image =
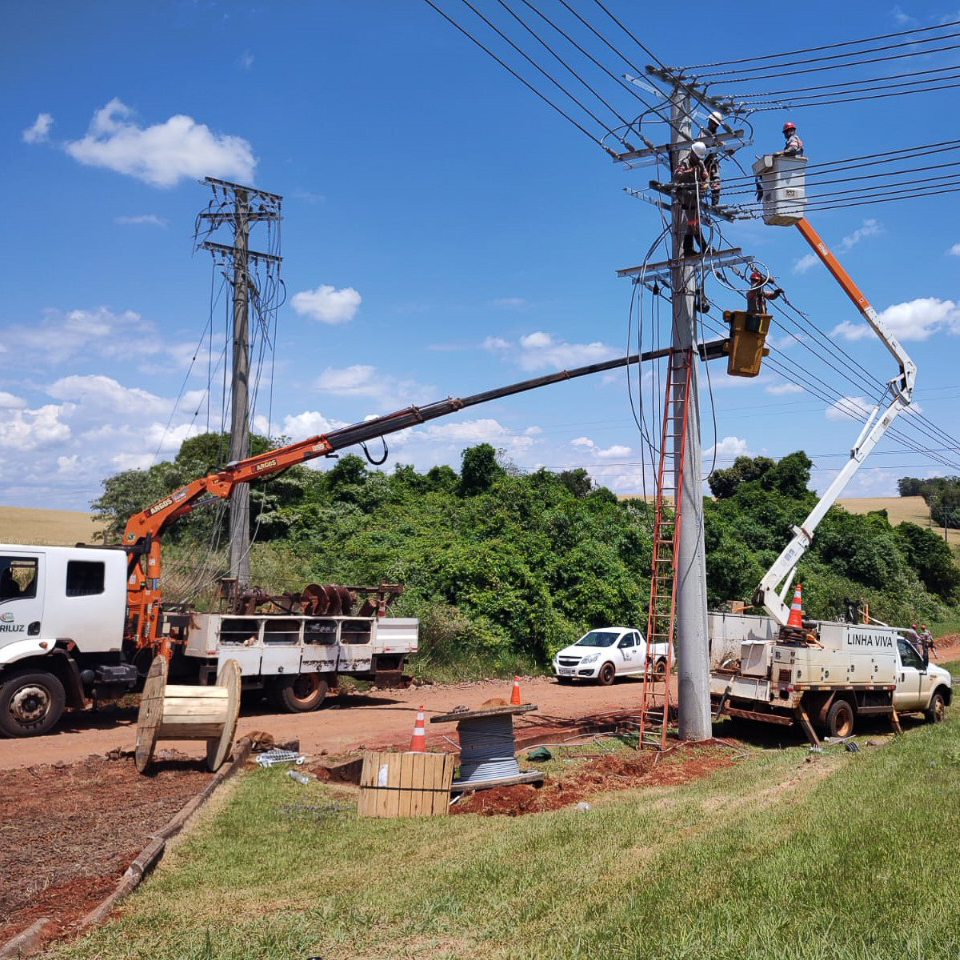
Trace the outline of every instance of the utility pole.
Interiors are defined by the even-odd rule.
[[[704,740],[712,735],[710,706],[706,579],[705,564],[700,423],[697,376],[694,300],[696,285],[696,261],[682,257],[683,236],[687,229],[687,215],[680,195],[675,192],[671,206],[671,258],[672,347],[676,350],[691,351],[689,392],[684,408],[686,437],[682,465],[678,460],[676,467],[679,483],[680,523],[676,561],[676,631],[679,737],[684,740]],[[671,167],[675,171],[679,158],[680,144],[691,141],[691,104],[688,92],[675,86],[671,101]],[[699,202],[696,214],[699,224]]]
[[[235,189],[234,252],[233,279],[233,326],[231,400],[231,425],[229,462],[237,462],[249,457],[249,422],[248,399],[249,373],[249,342],[248,319],[249,295],[247,266],[249,233],[249,204],[247,190]],[[231,494],[229,504],[229,576],[237,580],[238,585],[249,585],[249,505],[250,489],[248,484],[238,484]]]
[[[673,462],[672,488],[676,493],[677,522],[670,586],[675,603],[675,644],[677,656],[679,736],[685,740],[707,739],[712,733],[707,610],[699,401],[697,387],[698,360],[708,361],[726,356],[724,341],[698,345],[695,324],[695,293],[698,285],[697,270],[707,263],[714,269],[737,265],[744,261],[740,248],[702,251],[696,259],[683,257],[683,238],[687,228],[689,197],[673,179],[682,151],[691,149],[693,103],[730,115],[734,105],[709,96],[674,71],[647,66],[647,73],[670,87],[669,106],[670,144],[656,146],[643,137],[645,147],[613,156],[629,170],[645,163],[669,162],[670,182],[650,181],[649,187],[671,200],[670,259],[616,271],[619,277],[631,277],[657,295],[665,286],[670,289],[673,363],[678,353],[685,353],[690,372],[680,427],[666,419],[674,416],[678,392],[664,400],[664,446],[672,443],[672,451],[661,451],[661,470],[668,453]],[[744,131],[723,124],[723,130],[710,135],[711,146],[734,143],[744,145]],[[655,595],[660,560],[655,552],[651,582],[651,611],[670,596]],[[712,207],[710,215],[730,220],[723,208]],[[663,491],[658,477],[657,511]],[[663,626],[662,612],[656,612],[658,626]],[[641,81],[627,77],[631,82],[646,87]],[[699,202],[692,216],[700,217]],[[664,478],[663,489],[671,486]],[[656,114],[666,120],[665,111]]]
[[[215,200],[198,219],[206,225],[206,236],[224,224],[233,228],[233,243],[229,246],[206,241],[199,245],[212,253],[216,261],[231,270],[230,279],[233,292],[232,305],[232,343],[231,420],[229,462],[234,463],[249,457],[249,310],[251,294],[260,295],[252,281],[250,262],[266,265],[268,271],[275,268],[278,275],[281,258],[277,255],[249,250],[250,225],[260,222],[279,223],[282,198],[278,195],[212,178],[205,178],[204,183],[212,188]],[[250,546],[250,486],[239,483],[231,493],[229,504],[229,575],[240,585],[248,585],[250,576],[249,556]]]

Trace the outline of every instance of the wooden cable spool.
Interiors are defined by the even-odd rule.
[[[168,663],[163,656],[157,655],[151,665],[142,694],[138,719],[135,755],[136,769],[142,774],[150,764],[158,740],[207,740],[206,760],[209,771],[217,771],[230,752],[236,730],[240,701],[240,668],[235,660],[227,660],[221,668],[215,686],[167,685]]]

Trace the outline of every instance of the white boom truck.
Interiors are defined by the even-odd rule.
[[[123,632],[127,613],[127,555],[120,549],[0,545],[0,734],[12,737],[39,735],[53,728],[65,706],[83,707],[87,701],[108,700],[132,688],[152,657],[149,647],[127,660]],[[161,632],[174,642],[170,672],[179,682],[212,684],[226,659],[238,661],[243,689],[263,689],[278,707],[294,713],[316,709],[343,674],[387,684],[399,682],[406,660],[418,650],[418,620],[384,616],[387,594],[398,591],[384,588],[376,602],[367,601],[354,616],[349,612],[355,592],[343,588],[311,587],[284,613],[220,613],[164,612]],[[327,597],[336,598],[323,615],[319,611]]]
[[[909,641],[909,632],[874,622],[869,625],[808,621],[788,627],[789,613],[785,600],[799,561],[812,543],[813,532],[871,450],[896,418],[911,402],[916,370],[913,362],[801,214],[799,206],[765,220],[769,223],[794,223],[897,362],[900,373],[888,382],[889,402],[883,411],[876,405],[864,425],[847,462],[759,584],[752,601],[768,612],[769,618],[710,614],[709,627],[714,664],[721,649],[729,656],[711,672],[711,695],[716,714],[786,724],[799,722],[813,745],[818,743],[817,728],[834,736],[850,736],[858,716],[887,714],[897,729],[899,713],[922,712],[931,720],[942,720],[944,708],[951,700],[950,673],[929,663],[928,650]],[[776,171],[776,162],[767,157],[755,164],[755,172]],[[739,638],[739,650],[730,651]]]

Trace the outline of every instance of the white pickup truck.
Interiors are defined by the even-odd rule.
[[[951,703],[951,674],[929,662],[926,650],[910,641],[908,631],[886,626],[814,621],[803,621],[803,628],[782,628],[767,618],[744,617],[744,637],[737,657],[727,656],[711,673],[711,695],[718,717],[724,714],[738,718],[788,725],[798,722],[812,743],[818,744],[817,731],[840,738],[852,735],[859,718],[886,714],[897,730],[899,714],[920,712],[933,723],[943,719],[945,707]],[[711,627],[719,631],[721,623],[729,641],[738,617],[723,615],[710,618]]]
[[[662,679],[668,668],[668,643],[647,644],[642,632],[633,627],[606,627],[591,630],[572,645],[562,649],[553,658],[552,666],[558,682],[567,683],[577,680],[592,680],[604,685],[612,684],[618,675],[642,675],[648,667],[654,677]]]

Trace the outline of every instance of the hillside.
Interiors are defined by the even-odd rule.
[[[838,502],[847,512],[855,514],[865,514],[873,511],[886,510],[891,525],[895,526],[904,522],[909,522],[925,528],[933,529],[942,536],[942,528],[934,527],[930,515],[929,508],[921,496],[913,496],[905,497],[893,496],[891,497],[863,498],[842,498]],[[960,530],[950,529],[947,531],[949,544],[953,547],[960,545]]]
[[[42,545],[69,546],[80,542],[91,543],[96,529],[92,515],[84,512],[8,507],[0,507],[0,543],[30,543]]]

